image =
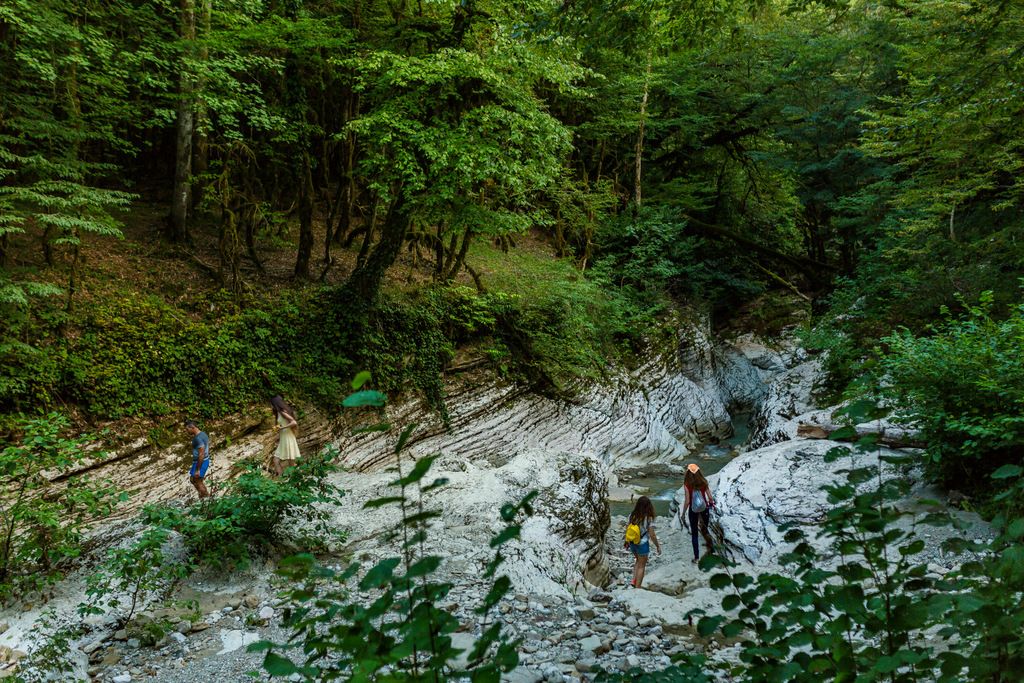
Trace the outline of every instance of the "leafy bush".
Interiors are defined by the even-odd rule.
[[[126,499],[126,494],[118,494],[109,483],[96,482],[86,475],[76,476],[73,486],[58,481],[57,476],[74,470],[96,454],[84,450],[89,437],[66,438],[60,435],[69,425],[67,418],[57,413],[51,413],[43,417],[15,420],[16,441],[5,445],[0,453],[0,473],[10,485],[0,504],[4,522],[0,536],[0,599],[6,600],[14,591],[38,589],[59,579],[65,563],[80,554],[84,530],[92,520],[109,513],[119,501]]]
[[[322,288],[293,293],[247,309],[203,317],[162,303],[156,298],[110,297],[53,326],[38,323],[31,334],[42,340],[34,352],[21,354],[18,366],[0,376],[0,411],[19,405],[44,406],[57,400],[76,404],[95,417],[157,416],[179,413],[187,406],[190,415],[224,415],[278,391],[334,408],[347,392],[345,379],[358,367],[372,370],[386,392],[421,390],[433,406],[444,413],[442,372],[461,346],[476,346],[499,372],[546,389],[562,389],[579,377],[598,378],[609,359],[627,360],[659,326],[652,312],[615,290],[606,295],[598,284],[560,268],[526,297],[498,290],[484,294],[459,286],[428,286],[412,295],[383,296],[355,344],[349,302],[338,299],[336,289]],[[224,310],[224,302],[212,301],[200,309]]]
[[[143,512],[144,521],[159,529],[170,529],[181,533],[196,562],[224,567],[243,566],[250,560],[252,549],[276,547],[289,538],[279,527],[279,522],[287,516],[301,525],[304,533],[302,541],[306,547],[318,547],[330,538],[339,538],[339,532],[328,525],[328,513],[318,503],[337,503],[344,492],[329,482],[327,476],[338,469],[333,463],[337,451],[327,449],[315,455],[305,456],[279,478],[275,479],[264,476],[254,462],[246,463],[244,472],[236,478],[229,480],[220,493],[186,509],[163,506],[148,506]]]
[[[53,609],[48,609],[42,613],[33,625],[36,637],[34,645],[27,654],[18,664],[17,672],[12,680],[22,683],[51,683],[55,681],[72,680],[76,671],[75,656],[84,657],[72,644],[84,631],[84,624],[60,624]]]
[[[1021,465],[1024,446],[1024,365],[1024,307],[1020,307],[1007,319],[998,322],[991,315],[992,296],[986,292],[978,306],[969,306],[965,315],[959,318],[949,317],[928,336],[916,335],[906,330],[884,339],[890,348],[880,365],[889,378],[893,399],[901,406],[904,417],[920,427],[928,443],[928,470],[945,485],[983,495],[991,489],[987,476],[1005,464]]]
[[[453,585],[432,580],[442,558],[427,553],[427,524],[441,513],[424,507],[424,496],[447,483],[442,478],[422,485],[436,456],[421,458],[406,472],[400,454],[413,429],[408,427],[397,439],[396,494],[366,502],[367,510],[395,504],[402,509],[402,520],[393,533],[401,542],[401,556],[384,559],[366,570],[355,562],[339,573],[316,564],[310,555],[300,555],[284,563],[282,572],[296,588],[289,591],[286,625],[293,632],[288,644],[259,643],[250,649],[267,649],[263,667],[272,676],[299,676],[304,680],[384,680],[397,681],[444,680],[450,676],[480,681],[497,681],[502,673],[510,672],[518,664],[517,643],[507,640],[498,621],[490,621],[491,612],[511,587],[508,577],[494,578],[502,561],[501,546],[519,535],[521,516],[532,514],[533,492],[517,504],[508,503],[500,509],[506,528],[491,540],[491,546],[499,550],[483,575],[494,583],[476,612],[484,618],[483,633],[459,662],[460,650],[454,647],[451,636],[460,626],[458,620],[437,604],[447,596]],[[380,594],[367,606],[352,600],[352,583],[362,591]],[[290,650],[301,650],[303,661],[297,663],[286,655]]]
[[[168,588],[188,575],[192,568],[188,563],[175,561],[165,556],[164,549],[170,535],[166,529],[149,527],[143,532],[137,541],[127,547],[112,550],[100,570],[88,578],[87,594],[90,600],[78,607],[81,614],[101,614],[105,609],[120,608],[123,594],[127,594],[129,603],[127,613],[124,617],[125,622],[130,621],[140,603],[148,594],[161,588]]]
[[[79,333],[50,351],[63,358],[64,373],[56,380],[55,392],[81,404],[92,414],[114,417],[139,414],[163,415],[189,405],[192,410],[206,415],[227,413],[266,393],[266,387],[293,378],[307,359],[291,356],[303,331],[299,310],[288,301],[267,312],[256,309],[210,321],[191,318],[153,300],[126,299],[94,306],[78,323]]]
[[[39,350],[24,340],[24,330],[30,326],[32,311],[31,303],[33,299],[56,296],[61,293],[60,289],[52,285],[32,282],[12,281],[4,270],[0,268],[0,318],[5,322],[0,331],[0,366],[4,369],[0,377],[0,405],[9,404],[19,410],[22,402],[32,402],[39,399],[38,376],[45,359]]]
[[[828,453],[828,459],[851,458],[845,481],[824,487],[835,506],[823,521],[818,535],[830,538],[829,556],[821,556],[806,540],[806,532],[794,527],[787,531],[785,539],[796,546],[783,559],[793,571],[791,575],[765,574],[755,577],[735,571],[735,565],[709,554],[700,562],[704,570],[723,565],[726,570],[712,575],[709,585],[728,594],[722,600],[723,613],[701,617],[697,631],[705,637],[719,631],[724,638],[741,639],[740,664],[731,669],[733,679],[747,681],[801,681],[842,680],[903,682],[912,681],[1014,680],[1024,664],[1024,606],[1019,599],[1024,586],[1024,521],[1007,513],[993,521],[1000,534],[992,543],[954,539],[945,543],[945,550],[974,553],[958,570],[936,578],[920,556],[926,545],[912,526],[896,524],[907,513],[895,504],[909,492],[909,481],[899,476],[884,478],[878,468],[906,465],[914,456],[881,456],[866,461],[862,454],[875,449],[875,434],[860,439],[855,453],[843,446]],[[1018,479],[1013,487],[999,496],[1005,502],[1024,491],[1020,466],[1005,466],[993,475],[998,479]],[[867,402],[856,402],[847,412],[857,424],[886,413]],[[931,513],[919,522],[942,525],[953,523],[946,513]],[[856,431],[846,427],[832,437],[849,439]]]

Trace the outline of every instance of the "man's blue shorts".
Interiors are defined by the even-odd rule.
[[[200,478],[204,478],[210,465],[210,457],[203,460],[201,467],[200,468],[197,460],[193,461],[189,474],[190,477],[197,475],[197,466],[198,468],[198,475]]]
[[[637,555],[642,556],[648,556],[650,553],[650,546],[649,541],[645,541],[641,544],[630,543],[630,550]]]

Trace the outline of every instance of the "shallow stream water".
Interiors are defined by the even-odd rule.
[[[677,464],[682,466],[691,462],[697,462],[705,476],[716,473],[737,456],[749,437],[749,427],[750,413],[737,413],[732,416],[733,435],[716,443],[708,443],[703,445]],[[666,467],[651,466],[633,476],[628,473],[620,475],[620,486],[637,489],[639,495],[647,495],[652,501],[658,516],[669,514],[669,504],[677,490],[682,486],[683,474],[671,472]],[[634,507],[634,502],[626,501],[611,501],[609,504],[611,515],[628,515]]]

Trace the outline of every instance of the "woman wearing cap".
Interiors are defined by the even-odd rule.
[[[708,530],[710,519],[710,509],[715,505],[710,493],[709,486],[698,465],[692,463],[687,466],[687,471],[684,477],[684,486],[686,491],[685,504],[686,515],[683,519],[685,525],[688,518],[688,526],[691,536],[694,556],[693,563],[697,562],[699,558],[698,528],[705,541],[707,552],[711,552],[713,548],[713,542]]]

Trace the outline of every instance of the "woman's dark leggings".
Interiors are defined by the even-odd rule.
[[[705,538],[710,544],[710,536],[708,532],[708,527],[710,520],[710,510],[706,510],[700,513],[688,509],[688,515],[694,558],[699,560],[698,529]],[[700,526],[698,527],[698,520]]]

